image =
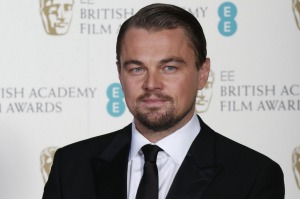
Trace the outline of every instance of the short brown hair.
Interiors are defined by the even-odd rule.
[[[173,5],[165,4],[151,4],[141,9],[134,15],[125,21],[120,28],[119,33],[117,38],[116,51],[116,57],[118,65],[120,65],[120,57],[121,47],[124,36],[128,29],[132,27],[143,28],[147,30],[159,31],[165,29],[174,29],[179,27],[184,29],[185,32],[191,43],[194,52],[196,57],[196,65],[198,70],[204,62],[207,56],[206,41],[204,33],[202,28],[200,24],[196,18],[189,12],[179,7]]]

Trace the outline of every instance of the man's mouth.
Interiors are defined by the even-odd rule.
[[[167,102],[172,101],[172,98],[168,96],[164,96],[160,94],[146,94],[144,95],[140,97],[139,97],[138,101],[148,106],[160,106],[166,103]]]

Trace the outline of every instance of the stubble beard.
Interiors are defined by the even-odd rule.
[[[153,95],[161,99],[163,99],[169,102],[170,103],[166,106],[162,108],[158,107],[148,108],[146,110],[142,108],[137,105],[135,108],[135,118],[144,126],[148,129],[153,131],[156,132],[160,132],[165,131],[170,129],[176,125],[191,111],[192,111],[195,105],[195,102],[190,104],[192,105],[182,113],[178,115],[177,116],[177,111],[174,105],[174,101],[172,97],[160,94],[161,93],[147,93],[142,96],[139,97],[137,101],[138,102],[137,104],[145,98],[150,96]]]

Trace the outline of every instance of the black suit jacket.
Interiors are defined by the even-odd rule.
[[[215,132],[211,129],[199,118],[201,126],[201,130],[191,146],[172,184],[166,199],[284,199],[284,183],[282,171],[278,164],[267,157],[235,142]],[[61,148],[56,152],[54,161],[48,181],[45,186],[43,199],[126,199],[127,195],[127,168],[131,137],[131,124],[124,128],[124,129],[108,134],[86,140]]]

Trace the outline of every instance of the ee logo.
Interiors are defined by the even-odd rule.
[[[218,14],[220,18],[219,24],[218,25],[218,29],[220,33],[224,36],[231,36],[236,32],[237,28],[237,22],[236,24],[235,18],[237,14],[237,8],[233,3],[229,2],[224,2],[226,3],[221,4],[218,10]]]
[[[122,115],[124,113],[125,109],[125,104],[123,100],[124,98],[124,96],[121,85],[118,83],[112,83],[107,89],[107,96],[109,99],[109,101],[107,105],[107,110],[110,115],[114,117],[118,117]]]

